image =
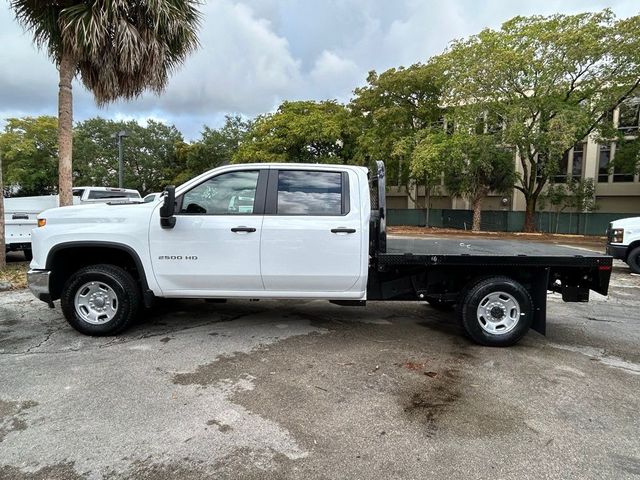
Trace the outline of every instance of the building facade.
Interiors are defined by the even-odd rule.
[[[558,183],[564,183],[571,179],[593,179],[595,184],[596,206],[598,212],[625,213],[640,215],[640,179],[637,172],[627,171],[618,166],[611,168],[611,163],[616,157],[616,142],[598,143],[594,133],[583,141],[575,145],[562,159],[558,173],[551,181]],[[461,198],[453,198],[446,194],[444,187],[440,186],[433,190],[428,202],[424,187],[414,187],[409,196],[404,187],[390,187],[387,196],[389,208],[426,208],[428,203],[430,208],[443,209],[470,209],[469,202]],[[640,133],[640,96],[629,100],[613,112],[612,120],[614,125],[627,140],[635,139]],[[483,199],[483,210],[502,210],[525,211],[525,199],[521,192],[515,189],[509,196],[491,195]],[[522,174],[522,168],[519,160],[514,158],[516,169]]]

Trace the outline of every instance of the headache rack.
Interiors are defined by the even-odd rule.
[[[386,182],[385,167],[383,161],[376,161],[375,174],[370,176],[369,182],[370,190],[371,216],[370,227],[370,256],[376,256],[380,253],[385,253],[387,248],[386,225]]]

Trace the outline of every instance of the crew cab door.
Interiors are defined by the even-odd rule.
[[[227,296],[244,292],[260,291],[264,289],[260,273],[260,241],[268,170],[252,168],[223,172],[205,180],[177,197],[176,225],[172,229],[164,229],[160,227],[157,208],[150,227],[150,252],[156,279],[165,296]]]
[[[266,291],[291,293],[282,296],[302,297],[325,296],[321,292],[347,292],[354,289],[362,276],[362,236],[360,211],[358,199],[357,177],[348,171],[313,169],[281,169],[270,169],[264,220],[262,228],[261,254],[262,276]]]

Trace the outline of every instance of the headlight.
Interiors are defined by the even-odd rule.
[[[611,234],[611,243],[623,243],[624,231],[624,229],[619,228],[617,229],[612,229]]]
[[[46,224],[46,219],[42,218],[39,218],[37,222],[38,227],[44,227]]]

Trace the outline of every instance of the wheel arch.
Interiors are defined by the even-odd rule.
[[[53,301],[60,298],[61,291],[68,278],[81,268],[94,264],[111,264],[119,266],[130,272],[139,284],[143,295],[145,306],[150,306],[154,297],[153,293],[149,288],[144,266],[137,252],[129,246],[121,243],[105,241],[72,241],[58,244],[51,248],[46,258],[46,269],[52,272],[49,286]]]
[[[625,259],[625,261],[627,261],[631,252],[636,248],[640,247],[640,240],[636,240],[629,244],[629,245],[626,250]]]

